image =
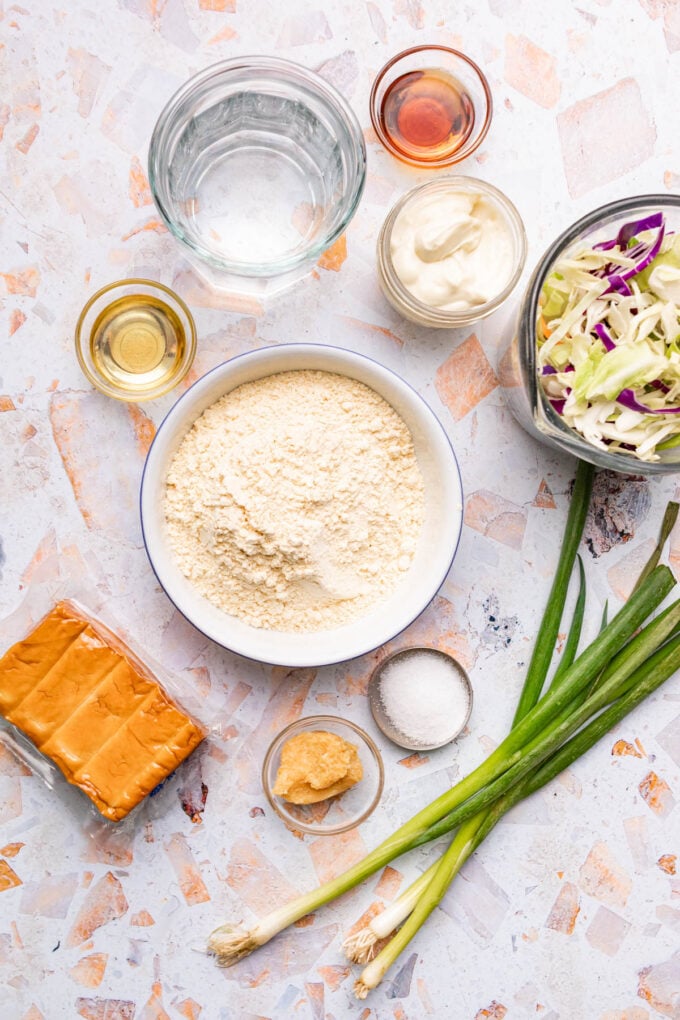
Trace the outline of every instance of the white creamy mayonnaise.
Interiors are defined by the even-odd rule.
[[[513,273],[513,239],[504,215],[491,200],[481,193],[461,191],[453,187],[419,195],[405,205],[396,218],[391,232],[391,254],[394,270],[404,286],[417,300],[432,307],[447,311],[461,311],[487,303],[502,291]]]

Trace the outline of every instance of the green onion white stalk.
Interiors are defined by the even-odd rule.
[[[441,900],[453,879],[465,862],[504,814],[517,802],[543,786],[584,753],[612,727],[680,667],[679,611],[677,602],[635,637],[591,683],[589,691],[580,693],[576,699],[584,704],[571,720],[577,730],[583,721],[611,701],[610,705],[536,769],[529,768],[512,786],[511,770],[501,777],[502,784],[510,783],[509,789],[488,809],[469,819],[459,830],[447,851],[388,910],[396,923],[407,922],[376,957],[372,951],[368,963],[354,987],[356,996],[362,1000],[379,982]],[[581,627],[585,598],[585,588],[582,564],[579,557],[580,588],[563,658],[553,678],[551,689],[558,687],[573,657]],[[549,658],[533,655],[523,690],[523,709],[518,708],[516,722],[529,710],[533,698],[537,697],[547,674]],[[658,543],[635,586],[636,591],[659,562],[661,550],[677,519],[678,505],[670,502],[665,514]],[[568,707],[554,723],[557,739],[561,723],[569,719],[570,711]],[[566,587],[553,586],[551,598],[565,599]],[[532,761],[531,745],[525,757],[524,765]],[[541,627],[542,634],[550,633],[549,628]],[[606,624],[606,610],[603,616],[603,628]]]
[[[558,691],[549,692],[486,760],[479,767],[417,814],[358,863],[341,875],[276,911],[250,931],[230,925],[221,926],[210,935],[208,946],[220,965],[231,965],[293,923],[348,890],[411,847],[418,845],[429,828],[462,805],[465,809],[442,831],[448,831],[464,817],[473,814],[503,792],[504,784],[500,783],[488,794],[484,789],[513,767],[515,779],[557,747],[548,729],[542,734],[542,727],[563,712],[569,704],[602,670],[621,643],[630,638],[647,616],[666,596],[675,582],[667,567],[661,566],[656,569],[588,649],[566,671]],[[539,738],[532,750],[531,765],[523,765],[523,744],[534,738]],[[562,738],[571,732],[566,720],[560,733]],[[472,797],[477,798],[469,805],[465,804]]]
[[[355,995],[361,1000],[376,986],[442,899],[453,879],[465,862],[506,812],[517,803],[546,784],[581,756],[619,721],[680,668],[680,635],[675,635],[667,644],[658,650],[631,676],[625,693],[561,748],[540,768],[530,773],[512,787],[487,810],[476,815],[461,826],[447,851],[391,907],[391,916],[404,922],[399,931],[363,970],[354,987]]]
[[[548,671],[566,598],[570,576],[586,518],[594,476],[592,467],[581,461],[578,467],[557,569],[519,700],[514,722],[519,721],[536,704]],[[344,941],[343,948],[348,958],[354,963],[368,963],[374,959],[376,943],[392,934],[410,915],[437,872],[439,862],[435,861],[397,900],[360,930]],[[585,607],[585,578],[582,560],[578,556],[579,574],[579,589],[571,625],[553,682],[557,683],[574,661],[581,631]],[[354,989],[359,998],[364,998],[370,988],[376,985],[403,947],[399,942],[393,942],[374,965],[364,970]],[[468,845],[467,834],[477,833],[481,828],[484,814],[470,816],[467,830],[463,827],[460,840],[464,847]],[[441,828],[451,822],[451,816],[447,816],[438,823]],[[459,854],[457,870],[463,864],[463,856]],[[488,794],[495,783],[485,788]],[[503,775],[496,783],[505,781]]]
[[[672,653],[654,651],[663,640],[680,655],[674,634],[680,627],[680,602],[673,606],[636,636],[636,631],[663,600],[676,582],[667,567],[657,567],[580,657],[560,667],[559,679],[538,702],[551,655],[535,656],[526,678],[534,685],[530,697],[524,699],[526,712],[500,746],[476,770],[421,811],[347,872],[270,914],[251,929],[225,924],[211,934],[208,946],[220,965],[231,965],[288,926],[361,882],[400,854],[463,825],[441,860],[423,875],[374,922],[375,931],[362,940],[359,934],[348,947],[352,954],[367,960],[377,938],[383,938],[407,917],[399,934],[376,958],[376,966],[362,978],[358,990],[371,987],[434,908],[462,864],[507,809],[536,787],[537,776],[546,781],[580,755],[623,714],[665,679],[663,668],[676,669]],[[568,574],[564,569],[557,591],[551,592],[551,625],[541,629],[541,639],[553,650],[561,613],[556,614],[554,603],[565,599]],[[569,520],[580,536],[585,514],[570,513]],[[572,565],[578,543],[569,532]],[[579,464],[580,484],[592,469]],[[568,641],[565,650],[568,660],[575,651],[575,642]],[[577,732],[594,713],[597,718]],[[626,644],[625,655],[616,655]],[[659,667],[650,673],[652,662]]]

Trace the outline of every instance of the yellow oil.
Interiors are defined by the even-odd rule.
[[[97,371],[109,383],[133,393],[139,393],[170,382],[181,369],[187,340],[184,327],[176,312],[167,304],[157,297],[139,294],[118,298],[101,311],[93,324],[90,336],[91,356]]]

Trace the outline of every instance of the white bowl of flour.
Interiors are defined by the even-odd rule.
[[[453,562],[462,526],[462,490],[457,460],[443,427],[423,399],[403,379],[370,358],[328,345],[291,344],[257,350],[230,360],[205,375],[180,398],[161,425],[147,457],[141,488],[142,530],[151,565],[169,598],[190,622],[218,644],[252,659],[287,666],[319,666],[363,655],[391,639],[417,617],[436,594]]]

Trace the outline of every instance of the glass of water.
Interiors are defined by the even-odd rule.
[[[308,272],[321,254],[343,233],[356,209],[364,186],[366,155],[360,124],[344,98],[321,77],[296,63],[269,57],[246,57],[220,62],[197,74],[172,97],[161,114],[152,135],[149,157],[149,181],[158,211],[191,260],[215,286],[262,294],[279,289]]]

